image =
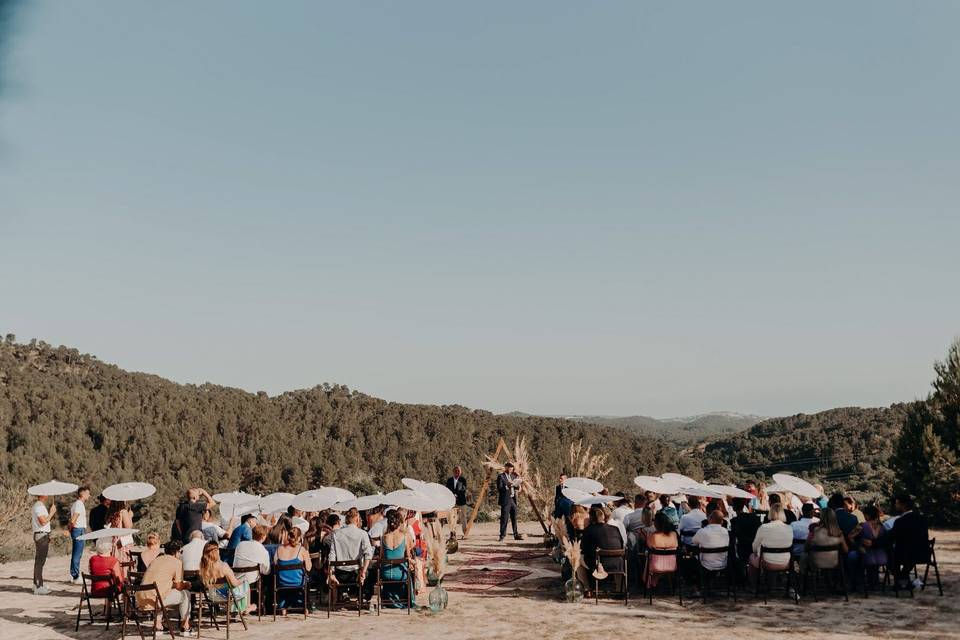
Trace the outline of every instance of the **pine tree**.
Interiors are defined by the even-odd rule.
[[[921,509],[937,524],[952,525],[960,524],[960,467],[958,463],[958,417],[960,413],[960,338],[951,345],[945,360],[935,364],[936,378],[933,383],[933,391],[924,403],[918,403],[910,409],[890,464],[897,474],[896,490],[914,495]]]

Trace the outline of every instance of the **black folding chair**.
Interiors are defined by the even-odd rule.
[[[648,598],[649,604],[653,602],[653,588],[648,587],[649,578],[653,575],[669,576],[672,591],[678,593],[681,607],[683,603],[682,594],[682,587],[679,569],[681,551],[679,547],[675,549],[660,549],[647,547],[645,555],[645,562],[643,580],[643,596]],[[651,571],[652,556],[673,556],[675,560],[675,568],[671,571]]]
[[[377,582],[376,580],[377,610],[378,617],[382,608],[382,587],[386,584],[404,584],[405,588],[407,604],[406,608],[408,615],[411,613],[412,606],[413,578],[408,559],[404,558],[388,560],[383,557],[384,550],[381,544],[378,565],[376,569]],[[388,580],[383,577],[383,570],[391,567],[399,567],[403,570],[404,578],[397,580]]]
[[[282,566],[274,564],[271,570],[274,602],[273,611],[273,620],[276,620],[280,599],[279,597],[282,592],[299,592],[303,600],[302,605],[303,617],[306,621],[308,614],[308,577],[304,562],[299,562]],[[300,571],[302,576],[300,585],[282,586],[278,585],[281,574],[295,571]],[[284,608],[289,610],[289,606]]]
[[[728,600],[732,596],[735,603],[737,598],[734,582],[733,567],[730,561],[731,547],[717,547],[699,548],[698,559],[701,593],[703,603],[707,604],[707,596],[714,579],[721,576],[725,578]],[[722,556],[724,560],[724,567],[720,569],[709,569],[704,566],[704,556]]]
[[[936,538],[929,539],[929,555],[924,572],[923,583],[921,587],[921,591],[925,590],[930,568],[932,566],[935,574],[939,595],[943,596],[944,593],[938,566],[935,554],[935,548]],[[917,575],[917,569],[915,564],[914,570],[915,575]]]
[[[620,589],[623,593],[625,606],[628,606],[629,593],[628,582],[628,571],[626,553],[624,548],[617,549],[597,549],[596,556],[596,561],[599,566],[603,566],[608,575],[608,580],[617,576],[622,576],[621,586]],[[609,570],[603,562],[603,558],[619,559],[623,570]],[[599,603],[600,580],[594,576],[595,587],[594,591],[595,599],[595,604]]]
[[[838,583],[846,602],[849,601],[845,572],[845,560],[841,544],[823,546],[813,545],[809,547],[806,566],[803,577],[804,589],[806,593],[809,577],[813,577],[813,599],[818,601],[818,593],[821,576],[825,574],[832,575]],[[836,558],[836,565],[820,567],[815,559],[815,554],[820,554],[820,559],[825,554],[834,554]]]
[[[363,564],[362,560],[352,560],[336,561],[332,560],[328,562],[330,574],[336,576],[336,571],[339,567],[344,574],[353,574],[353,580],[344,582],[339,581],[342,576],[337,577],[338,583],[328,585],[328,606],[327,613],[329,618],[336,604],[339,604],[338,600],[341,590],[345,592],[353,588],[357,588],[357,608],[358,616],[362,615],[363,597],[363,584],[360,578],[360,572]],[[343,569],[343,567],[356,567],[356,571],[351,571]]]
[[[798,585],[794,569],[794,563],[792,559],[792,545],[787,547],[767,547],[762,545],[758,559],[758,571],[754,597],[759,597],[762,583],[765,587],[763,595],[765,604],[767,603],[768,595],[772,588],[772,581],[779,575],[786,575],[785,596],[789,597],[791,587],[793,587],[795,603],[799,603]],[[785,567],[768,564],[764,557],[772,554],[787,554],[788,560]]]
[[[152,638],[156,640],[157,634],[157,626],[158,616],[163,627],[170,635],[172,640],[176,640],[176,636],[170,620],[167,614],[167,607],[163,606],[162,598],[156,583],[135,585],[126,584],[123,588],[123,612],[121,628],[121,638],[126,637],[126,626],[128,621],[132,621],[135,625],[142,640],[145,640],[141,622],[150,622]],[[148,608],[139,606],[136,595],[144,592],[150,593],[152,607]]]
[[[235,612],[245,631],[248,628],[243,611],[235,597],[232,590],[226,580],[213,585],[205,591],[199,605],[198,616],[197,637],[200,637],[202,614],[205,603],[209,607],[211,618],[216,628],[220,629],[217,620],[217,609],[223,606],[227,640],[229,640],[231,618]],[[227,594],[225,599],[213,598],[209,597],[211,592],[218,592],[224,589]]]
[[[106,626],[108,630],[111,621],[113,608],[116,607],[117,612],[122,615],[122,605],[120,600],[122,585],[118,584],[113,574],[95,575],[81,573],[82,587],[78,609],[75,631],[78,631],[83,610],[85,603],[89,614],[90,625],[95,622],[92,605],[93,598],[105,600],[105,612]],[[109,590],[101,595],[92,596],[91,592],[94,582],[109,582]],[[86,586],[90,582],[90,589]]]
[[[245,567],[234,567],[233,571],[236,576],[241,579],[246,578],[249,585],[250,594],[249,598],[254,599],[254,593],[256,593],[256,600],[258,621],[262,620],[263,602],[263,590],[262,586],[263,578],[258,565]],[[246,574],[255,574],[253,580]]]

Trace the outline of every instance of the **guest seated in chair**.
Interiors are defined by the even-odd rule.
[[[613,550],[624,549],[624,542],[619,528],[607,522],[607,513],[601,506],[594,506],[590,511],[590,517],[591,523],[584,532],[581,543],[583,561],[578,569],[578,579],[585,587],[588,593],[594,582],[592,575],[598,565],[598,549]],[[606,572],[623,572],[623,558],[611,558],[604,559],[602,563]]]
[[[381,595],[384,608],[407,608],[407,589],[411,587],[409,577],[410,569],[413,565],[413,549],[414,543],[404,524],[404,519],[395,510],[389,512],[386,519],[387,528],[381,539],[381,552],[384,560],[393,560],[406,559],[408,563],[406,567],[399,565],[384,566],[381,570],[381,579],[389,581],[407,580],[403,584],[396,582],[383,583]],[[416,607],[415,596],[410,594],[411,607]]]

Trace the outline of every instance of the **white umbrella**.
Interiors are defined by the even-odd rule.
[[[234,491],[230,492],[224,492],[215,494],[211,496],[217,503],[236,504],[242,504],[259,498],[259,496],[241,491]]]
[[[767,494],[774,493],[783,493],[787,492],[787,489],[780,485],[776,483],[771,484],[766,486],[764,490]]]
[[[386,494],[383,498],[383,503],[415,511],[426,512],[430,512],[439,510],[437,502],[434,497],[409,489],[403,489]]]
[[[101,492],[104,497],[113,501],[133,501],[146,498],[156,493],[156,487],[149,483],[141,482],[129,482],[111,485]]]
[[[665,494],[672,495],[678,493],[679,487],[674,483],[661,477],[645,476],[641,476],[634,477],[634,483],[641,488],[647,491],[652,491],[659,494]]]
[[[337,492],[322,488],[301,492],[292,498],[291,503],[295,509],[308,512],[319,512],[331,508],[339,499]]]
[[[78,485],[76,484],[54,480],[29,487],[28,494],[36,496],[55,496],[67,494],[77,491]]]
[[[678,486],[696,486],[700,484],[699,482],[685,475],[677,473],[665,473],[660,476]]]
[[[76,539],[84,541],[110,537],[117,537],[134,534],[139,532],[139,529],[131,528],[108,528],[110,527],[86,533]]]
[[[291,519],[292,525],[300,529],[302,534],[306,534],[309,529],[309,522],[305,519],[299,517],[295,517]]]
[[[590,493],[597,493],[603,490],[603,484],[593,479],[582,477],[570,477],[563,484],[563,488],[570,488]]]
[[[812,498],[819,497],[822,492],[817,490],[812,484],[802,479],[792,475],[784,473],[777,473],[772,476],[773,480],[787,491],[799,496]]]
[[[287,510],[296,496],[291,493],[281,492],[277,492],[261,498],[256,501],[259,505],[260,513],[273,514],[280,513]]]
[[[410,478],[402,478],[401,483],[404,487],[415,491],[419,490],[428,483],[416,479]]]
[[[592,495],[588,492],[569,487],[563,487],[561,490],[562,495],[576,504],[580,500],[591,496]]]
[[[747,491],[731,485],[721,485],[709,484],[705,486],[724,495],[733,498],[740,498],[751,499],[755,497],[755,496]]]
[[[699,483],[695,483],[694,485],[685,485],[680,487],[679,493],[686,495],[718,499],[716,498],[723,498],[724,494]]]
[[[576,504],[588,506],[591,505],[604,504],[621,499],[617,496],[601,495],[589,495],[578,500],[577,499]]]
[[[449,490],[446,486],[438,483],[423,483],[421,487],[418,491],[434,498],[440,511],[448,511],[454,507],[456,503],[456,497],[454,493]]]
[[[335,503],[331,508],[336,511],[343,512],[350,510],[351,508],[355,508],[359,511],[365,511],[376,507],[384,503],[384,494],[375,494],[373,495],[363,496],[350,500],[343,501]]]

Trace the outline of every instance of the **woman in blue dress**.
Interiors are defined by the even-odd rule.
[[[311,560],[308,552],[302,543],[302,532],[298,527],[292,527],[282,545],[278,547],[275,557],[274,570],[276,574],[277,593],[275,595],[277,608],[284,613],[290,608],[300,608],[305,606],[303,599],[303,587],[306,581],[306,577],[311,569]],[[290,568],[301,563],[303,566],[299,568]]]
[[[384,608],[407,608],[407,591],[410,587],[409,568],[413,562],[413,555],[414,543],[404,523],[403,519],[397,511],[392,511],[387,514],[387,530],[382,537],[381,546],[381,558],[386,561],[407,559],[407,565],[396,564],[384,566],[382,562],[380,570],[382,580],[395,581],[405,581],[384,583],[382,587],[381,596]],[[416,607],[414,596],[411,592],[410,597],[411,607]]]

